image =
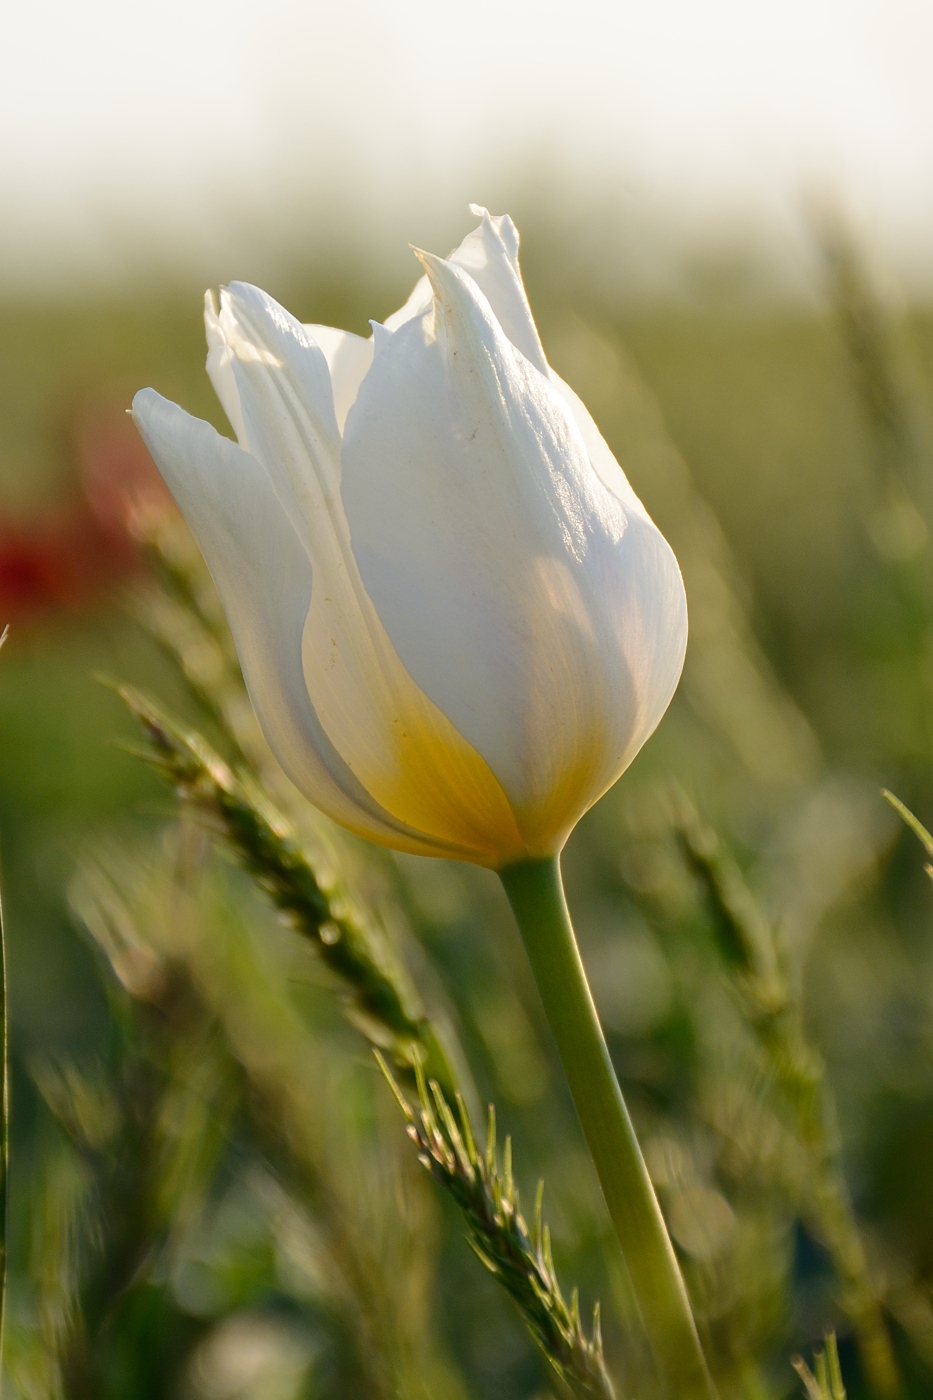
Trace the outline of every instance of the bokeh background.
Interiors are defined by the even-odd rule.
[[[693,634],[682,688],[655,739],[573,837],[565,857],[569,894],[619,1074],[632,1104],[724,1395],[778,1398],[800,1388],[789,1359],[837,1329],[850,1394],[933,1394],[933,893],[920,845],[880,796],[886,786],[933,823],[933,10],[918,0],[798,0],[782,5],[477,0],[470,9],[424,0],[110,3],[20,5],[5,21],[0,63],[0,621],[12,624],[0,661],[0,852],[10,979],[13,1091],[11,1264],[6,1383],[17,1397],[524,1400],[559,1392],[512,1305],[465,1245],[462,1220],[417,1164],[390,1096],[320,963],[134,752],[140,733],[110,682],[132,681],[237,760],[237,725],[217,699],[225,649],[208,590],[169,515],[166,537],[139,524],[168,510],[123,410],[145,384],[224,427],[204,372],[200,294],[233,277],[258,282],[304,320],[365,332],[404,301],[416,272],[409,243],[446,252],[471,227],[470,200],[519,222],[525,278],[549,359],[582,396],[683,563]],[[370,853],[329,833],[264,769],[279,804],[389,923],[427,1003],[461,1047],[476,1105],[494,1099],[526,1205],[543,1175],[559,1274],[603,1307],[607,1356],[620,1395],[652,1395],[650,1372],[594,1182],[501,892],[482,872]],[[797,1078],[768,1037],[735,941],[744,927],[778,942],[811,1057]],[[866,1257],[854,1262],[818,1189],[844,1174]],[[875,1307],[891,1335],[899,1380],[865,1362],[865,1318]],[[801,1097],[806,1073],[826,1097],[813,1119]],[[696,858],[717,831],[724,867]]]

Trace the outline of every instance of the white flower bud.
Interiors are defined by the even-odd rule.
[[[302,326],[257,288],[235,283],[207,305],[208,370],[240,445],[146,389],[134,399],[134,419],[201,547],[224,602],[257,717],[281,766],[308,798],[339,823],[390,847],[502,867],[523,858],[556,854],[581,816],[626,768],[663,715],[679,679],[686,642],[686,600],[676,559],[633,492],[584,406],[546,363],[520,278],[517,233],[509,218],[483,218],[449,260],[419,253],[426,272],[407,303],[367,340],[328,327]]]

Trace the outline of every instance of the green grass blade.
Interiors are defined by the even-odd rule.
[[[928,856],[933,861],[933,836],[903,802],[887,789],[882,789],[882,795],[900,816],[921,842]]]

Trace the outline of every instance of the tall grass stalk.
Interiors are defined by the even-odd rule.
[[[340,980],[345,993],[348,1015],[373,1043],[390,1053],[397,1064],[411,1072],[416,1061],[452,1095],[458,1090],[447,1047],[421,1005],[417,991],[374,920],[368,920],[331,872],[318,872],[286,819],[230,770],[199,735],[182,730],[133,689],[125,687],[119,692],[145,729],[150,745],[143,755],[159,769],[185,801],[212,823],[243,865],[296,930],[312,940],[322,961]]]
[[[424,1141],[415,1134],[422,1158],[466,1213],[475,1249],[518,1304],[525,1323],[553,1367],[580,1400],[614,1400],[603,1359],[601,1335],[597,1324],[591,1339],[585,1337],[575,1303],[569,1311],[558,1286],[548,1248],[543,1254],[529,1241],[509,1169],[501,1176],[493,1155],[482,1169],[462,1145],[473,1140],[455,1062],[422,1005],[408,976],[375,925],[365,919],[344,892],[336,893],[329,878],[322,878],[287,823],[252,786],[238,779],[199,736],[182,730],[135,690],[125,687],[119,693],[142,724],[150,745],[141,753],[172,783],[181,798],[210,822],[237,859],[299,932],[312,939],[323,962],[339,977],[346,995],[350,1019],[376,1049],[390,1053],[395,1066],[420,1089]],[[458,1138],[452,1117],[440,1106],[457,1103],[463,1132]],[[395,1088],[410,1125],[414,1122],[403,1095]],[[434,1119],[427,1084],[439,1117]]]
[[[877,469],[882,490],[892,478],[917,497],[919,509],[928,514],[933,505],[928,478],[933,461],[933,439],[926,393],[908,348],[905,328],[890,299],[882,294],[853,233],[838,210],[824,209],[817,221],[817,235],[826,266],[831,304],[850,359],[855,386],[874,442]]]
[[[873,1391],[884,1398],[899,1394],[900,1379],[879,1296],[841,1166],[834,1107],[822,1059],[805,1035],[800,1008],[774,932],[735,863],[724,850],[714,830],[702,821],[693,807],[680,795],[675,803],[675,829],[684,857],[700,881],[710,911],[720,953],[731,974],[744,1019],[764,1054],[772,1079],[792,1115],[795,1133],[806,1155],[808,1167],[803,1179],[801,1205],[815,1232],[825,1243],[842,1286],[841,1303],[855,1328],[864,1372]]]
[[[395,1202],[394,1155],[380,1160],[381,1171],[358,1178],[361,1163],[332,1087],[326,1043],[314,1035],[295,1003],[284,965],[231,906],[224,876],[201,861],[209,843],[190,817],[175,828],[167,860],[128,874],[119,861],[85,869],[74,892],[75,906],[133,1002],[122,1008],[125,1025],[142,1032],[144,1057],[156,1095],[142,1118],[147,1137],[127,1161],[126,1181],[142,1186],[146,1229],[132,1287],[151,1289],[176,1270],[212,1213],[212,1204],[234,1167],[258,1183],[271,1162],[275,1179],[259,1189],[272,1213],[270,1236],[278,1238],[273,1216],[286,1209],[298,1234],[311,1227],[324,1263],[317,1282],[300,1263],[305,1298],[309,1281],[319,1306],[325,1299],[337,1325],[352,1339],[353,1362],[344,1393],[361,1393],[379,1400],[418,1396],[429,1373],[440,1400],[463,1400],[458,1386],[445,1384],[445,1361],[435,1344],[419,1294],[423,1245],[431,1251],[430,1230],[425,1240],[404,1212],[392,1216],[384,1233],[372,1227]],[[94,1233],[105,1238],[122,1224],[122,1213],[107,1209]],[[415,1287],[398,1279],[394,1261],[400,1253],[409,1260]],[[106,1313],[120,1307],[122,1290],[111,1274]],[[100,1374],[83,1391],[66,1388],[67,1398],[100,1394]],[[108,1356],[97,1327],[97,1368]],[[247,1149],[246,1124],[260,1161]]]
[[[803,1382],[808,1400],[846,1400],[846,1391],[843,1383],[835,1335],[831,1333],[827,1336],[824,1350],[816,1352],[813,1372],[800,1356],[793,1358],[792,1364]]]
[[[467,1108],[460,1094],[452,1107],[435,1080],[427,1081],[418,1069],[419,1109],[413,1109],[377,1051],[378,1061],[398,1101],[423,1166],[460,1206],[470,1229],[469,1241],[481,1262],[496,1277],[516,1303],[530,1331],[554,1371],[578,1400],[615,1400],[615,1393],[604,1364],[599,1304],[594,1309],[591,1337],[587,1337],[581,1322],[578,1291],[574,1289],[569,1306],[563,1296],[554,1267],[549,1227],[543,1221],[543,1182],[539,1182],[532,1230],[525,1223],[513,1174],[511,1139],[506,1138],[503,1165],[500,1170],[496,1141],[496,1109],[490,1104],[485,1152],[479,1151]]]

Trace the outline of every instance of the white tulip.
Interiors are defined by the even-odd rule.
[[[365,339],[331,328],[301,325],[261,290],[237,282],[207,302],[208,372],[236,435],[236,444],[149,389],[137,394],[132,409],[140,431],[196,537],[223,599],[258,720],[283,769],[310,800],[340,824],[389,847],[500,867],[558,853],[578,819],[622,773],[661,719],[679,679],[686,645],[686,602],[677,560],[630,487],[584,405],[547,365],[519,273],[517,232],[510,219],[474,210],[483,220],[448,260],[419,252],[425,274],[405,306]]]

